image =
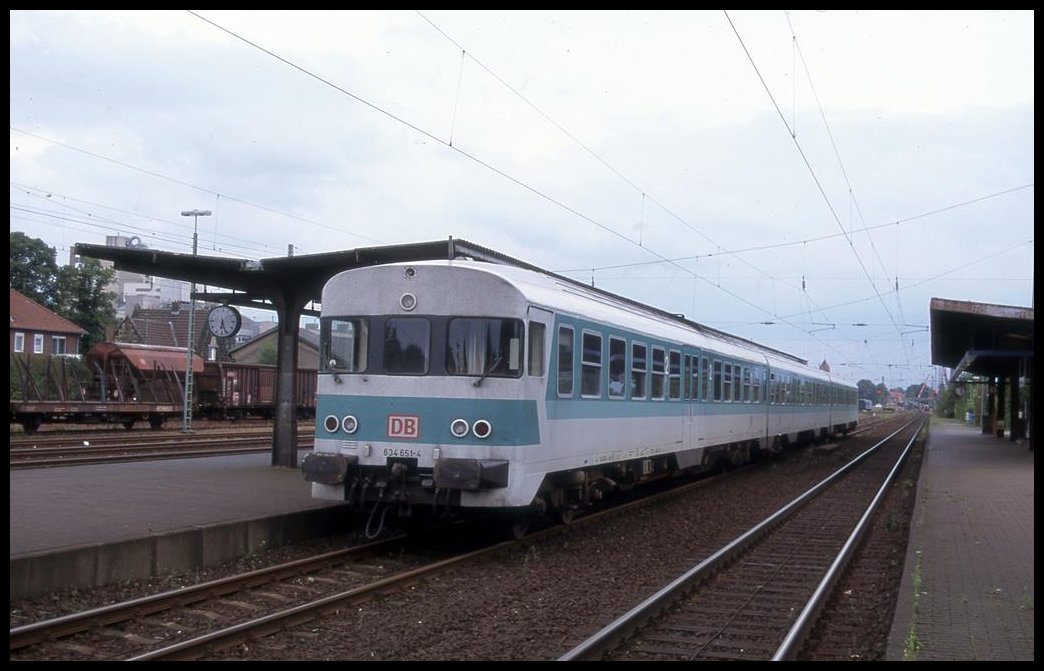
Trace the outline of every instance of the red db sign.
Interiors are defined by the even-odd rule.
[[[387,436],[390,438],[398,438],[415,439],[419,437],[419,416],[409,415],[387,415]]]

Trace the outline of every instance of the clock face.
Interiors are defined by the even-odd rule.
[[[229,306],[217,306],[210,311],[208,318],[208,327],[212,334],[218,337],[228,337],[234,335],[239,329],[241,325],[241,319],[240,315],[236,309]]]

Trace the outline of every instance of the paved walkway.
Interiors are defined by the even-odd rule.
[[[1034,654],[1034,454],[1027,445],[981,434],[979,429],[952,422],[934,421],[918,485],[918,494],[901,591],[888,646],[888,660],[942,660],[1033,661]]]
[[[272,467],[270,454],[258,454],[32,469],[12,469],[10,473],[10,557],[32,553],[53,552],[80,546],[119,542],[196,527],[211,526],[329,506],[335,502],[311,498],[311,485],[305,481],[298,469]]]

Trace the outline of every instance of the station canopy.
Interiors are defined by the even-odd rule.
[[[529,264],[463,240],[449,238],[448,240],[352,249],[325,253],[247,260],[80,243],[75,246],[75,252],[80,255],[113,262],[116,269],[186,281],[231,290],[223,293],[196,293],[193,297],[247,307],[270,310],[277,309],[276,302],[291,294],[305,301],[319,301],[324,283],[336,273],[353,268],[378,264],[435,259],[469,258],[533,268]]]
[[[936,298],[930,300],[932,363],[952,369],[954,381],[965,374],[993,377],[1011,377],[1032,368],[1034,340],[1033,308],[1019,307]]]

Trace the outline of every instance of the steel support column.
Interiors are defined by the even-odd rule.
[[[277,368],[273,436],[272,465],[297,469],[297,453],[298,449],[297,396],[298,339],[300,316],[311,297],[288,291],[280,291],[272,298],[277,312]]]

